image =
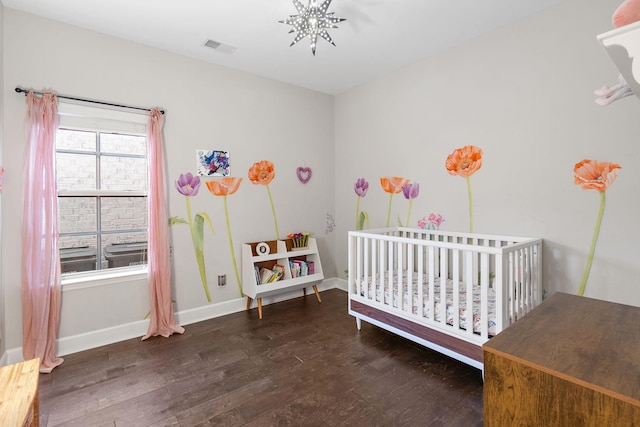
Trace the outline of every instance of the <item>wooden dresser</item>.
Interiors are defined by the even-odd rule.
[[[575,426],[584,427],[640,426],[640,308],[561,293],[556,293],[524,317],[484,344],[484,421],[486,427],[521,426]]]
[[[38,388],[40,359],[36,358],[28,361],[6,366],[0,368],[0,426],[9,427],[39,426],[39,411]]]

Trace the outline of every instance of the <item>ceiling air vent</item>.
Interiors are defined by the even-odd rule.
[[[232,54],[238,48],[213,40],[209,40],[211,39],[205,41],[204,46],[208,47],[222,53],[228,54]]]

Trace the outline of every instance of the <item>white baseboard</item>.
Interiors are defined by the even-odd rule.
[[[62,356],[102,346],[138,337],[140,338],[146,334],[149,324],[149,320],[142,320],[86,333],[60,338],[57,342],[57,355]],[[246,310],[246,300],[245,297],[205,306],[176,313],[176,323],[182,326]],[[16,363],[23,362],[22,347],[6,350],[0,359],[0,366]],[[346,291],[346,281],[338,278],[331,278],[323,281],[318,287],[319,292],[336,288]],[[300,293],[298,289],[296,292],[285,293],[262,299],[263,306],[290,299],[300,297]]]

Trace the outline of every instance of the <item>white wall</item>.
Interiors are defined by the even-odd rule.
[[[335,111],[336,145],[336,257],[339,272],[346,267],[346,231],[354,228],[356,197],[352,187],[359,176],[370,181],[370,190],[360,207],[370,214],[372,227],[385,226],[389,196],[380,189],[379,176],[398,175],[420,183],[421,191],[413,206],[413,221],[434,211],[445,216],[444,230],[469,231],[466,180],[448,175],[444,165],[447,156],[456,148],[475,144],[484,150],[483,168],[472,177],[475,232],[540,237],[544,238],[544,280],[547,291],[576,293],[585,265],[600,203],[597,191],[585,191],[573,184],[573,166],[584,158],[616,162],[623,166],[617,180],[607,192],[607,206],[585,296],[640,306],[640,224],[636,217],[640,207],[640,119],[640,100],[631,97],[607,107],[595,105],[593,91],[606,83],[615,83],[618,73],[595,35],[611,30],[611,15],[620,2],[612,0],[590,2],[588,7],[578,0],[568,0],[560,5],[336,97]],[[401,194],[393,198],[393,225],[398,214],[406,222],[408,204]]]
[[[0,2],[0,81],[4,81],[4,7]],[[4,138],[4,114],[5,110],[4,105],[4,99],[0,97],[0,166],[4,166],[3,156]],[[6,349],[6,341],[4,338],[6,334],[5,329],[6,322],[4,316],[5,315],[0,315],[0,354],[4,354]],[[2,247],[0,244],[0,311],[4,305],[4,299],[5,289],[3,277]],[[2,240],[2,197],[0,197],[0,243]]]
[[[333,214],[334,169],[333,164],[333,97],[205,63],[5,8],[4,26],[5,70],[3,101],[5,105],[6,173],[3,209],[3,239],[2,282],[5,288],[6,349],[21,347],[20,272],[21,172],[24,150],[23,122],[26,109],[24,97],[13,92],[16,86],[53,89],[58,93],[145,107],[158,106],[166,110],[164,132],[168,162],[170,215],[186,217],[185,199],[175,189],[173,183],[181,172],[195,172],[197,149],[229,150],[232,176],[245,178],[237,193],[228,197],[231,227],[238,264],[243,242],[275,239],[275,229],[266,188],[251,184],[246,173],[254,162],[265,159],[275,163],[276,177],[270,186],[276,206],[280,232],[284,235],[297,231],[308,231],[318,238],[325,276],[336,276],[332,254],[333,234],[325,233],[327,213]],[[187,226],[173,226],[172,231],[176,311],[185,312],[240,298],[232,266],[222,199],[211,195],[203,184],[198,195],[192,198],[193,214],[206,211],[212,220],[216,235],[205,235],[205,259],[213,301],[207,304],[193,253],[193,246]],[[60,330],[60,339],[140,321],[148,310],[148,300],[145,280],[138,280],[102,287],[64,290]],[[311,166],[314,175],[307,185],[300,183],[296,176],[297,166]],[[215,278],[226,273],[228,285],[218,289]]]
[[[573,165],[584,158],[616,162],[623,166],[618,179],[607,193],[607,208],[586,295],[640,306],[638,251],[640,229],[634,214],[640,207],[638,157],[640,100],[628,98],[603,108],[594,103],[593,90],[606,83],[614,83],[618,73],[595,37],[611,28],[610,17],[620,1],[606,0],[585,6],[577,0],[569,0],[558,6],[338,96],[330,97],[10,10],[4,9],[4,97],[4,130],[6,175],[2,207],[2,282],[4,293],[5,350],[21,346],[20,280],[20,175],[24,146],[24,97],[13,93],[16,85],[53,89],[60,93],[142,106],[157,105],[167,110],[165,133],[171,182],[181,173],[194,169],[196,148],[230,150],[232,175],[246,177],[237,194],[228,197],[236,256],[240,262],[240,243],[274,238],[273,220],[265,188],[248,183],[246,171],[253,162],[267,158],[275,162],[277,179],[271,184],[282,234],[307,229],[318,238],[326,277],[341,276],[346,266],[346,231],[354,228],[356,198],[352,187],[357,178],[366,177],[372,185],[360,208],[369,212],[374,227],[385,224],[388,196],[379,188],[379,176],[399,175],[420,183],[422,192],[414,204],[412,222],[433,211],[445,215],[444,229],[466,231],[468,224],[465,180],[447,175],[443,165],[448,153],[470,143],[484,148],[484,167],[472,177],[476,232],[544,237],[544,278],[547,291],[576,292],[584,267],[598,209],[598,195],[573,185]],[[222,203],[203,188],[193,201],[193,212],[206,211],[213,220],[216,234],[205,238],[205,254],[214,303],[206,304],[187,228],[173,228],[176,309],[182,313],[204,310],[217,303],[236,303],[238,294],[230,259]],[[145,280],[102,287],[64,291],[60,338],[139,322],[148,306]],[[184,198],[170,188],[170,215],[186,216]],[[295,179],[296,166],[313,167],[313,179],[304,186]],[[406,218],[407,201],[396,195],[392,217]],[[335,213],[335,232],[325,233],[327,213]],[[217,274],[227,274],[227,286],[219,289],[214,285]]]

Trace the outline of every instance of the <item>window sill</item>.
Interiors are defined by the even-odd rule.
[[[147,265],[140,266],[126,267],[96,272],[74,273],[63,276],[61,282],[62,287],[64,291],[78,290],[95,287],[104,286],[126,282],[144,280],[148,278],[148,270]]]

